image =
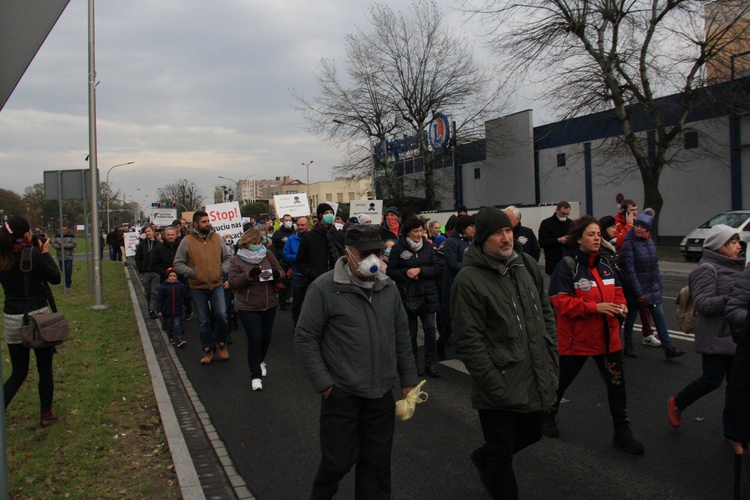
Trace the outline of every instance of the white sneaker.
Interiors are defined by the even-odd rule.
[[[656,347],[660,347],[663,343],[655,336],[657,335],[651,334],[653,335],[645,336],[642,339],[642,344],[648,346]]]
[[[260,379],[252,379],[251,385],[253,391],[260,391],[263,389],[262,380]]]
[[[267,366],[265,362],[261,362],[260,364],[261,372],[262,376],[265,377],[267,376]]]

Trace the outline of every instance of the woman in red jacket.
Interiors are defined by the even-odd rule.
[[[556,415],[565,390],[574,380],[589,357],[593,359],[607,386],[609,405],[614,427],[613,445],[630,453],[639,454],[645,453],[643,445],[635,439],[629,425],[627,413],[622,348],[619,334],[620,326],[618,319],[627,313],[626,301],[614,270],[606,260],[600,257],[601,231],[596,219],[587,215],[575,221],[568,236],[567,246],[570,250],[556,268],[551,277],[549,295],[557,315],[558,349],[560,360],[560,372],[556,403],[548,412],[544,432],[548,437],[559,437],[556,421]]]

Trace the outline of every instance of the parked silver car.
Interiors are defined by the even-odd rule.
[[[742,243],[743,249],[747,248],[747,244],[750,243],[750,210],[739,210],[721,213],[713,217],[690,232],[680,243],[680,250],[687,260],[698,260],[702,257],[703,243],[708,234],[710,228],[717,224],[724,224],[737,229],[740,235],[740,239]]]

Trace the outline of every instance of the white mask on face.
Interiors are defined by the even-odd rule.
[[[358,262],[358,271],[361,275],[369,277],[373,276],[378,273],[379,268],[380,260],[377,255],[373,254],[369,254],[366,258]],[[357,260],[349,251],[349,256],[356,264]]]
[[[288,229],[292,228],[292,221],[284,221],[283,223],[284,227]]]
[[[557,217],[560,222],[566,222],[567,220],[567,216],[564,217],[558,216]]]

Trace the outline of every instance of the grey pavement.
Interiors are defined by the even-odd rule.
[[[177,475],[185,498],[242,498],[295,499],[308,497],[319,458],[318,427],[319,395],[315,394],[295,358],[290,310],[277,312],[273,338],[267,359],[269,370],[262,392],[252,392],[246,358],[246,338],[241,328],[231,331],[230,361],[201,366],[196,319],[185,324],[188,343],[185,349],[171,349],[156,322],[148,317],[141,293],[134,293],[145,345],[151,343],[154,354],[147,356]],[[513,457],[522,498],[682,498],[693,499],[728,498],[731,494],[732,456],[722,437],[721,415],[723,388],[704,397],[685,411],[682,430],[671,429],[666,420],[666,400],[700,373],[700,357],[692,353],[691,336],[673,336],[675,344],[690,353],[676,361],[666,362],[661,349],[637,345],[639,359],[626,359],[629,410],[635,435],[646,445],[646,455],[638,457],[614,449],[605,388],[592,363],[588,363],[565,396],[560,413],[560,439],[544,439]],[[393,499],[488,499],[467,456],[483,442],[478,420],[469,400],[471,380],[448,348],[449,359],[440,365],[442,379],[428,379],[424,388],[431,396],[408,422],[396,422],[392,465]],[[662,263],[670,293],[682,286],[695,263]],[[353,498],[353,472],[342,481],[338,498]],[[161,370],[164,388],[157,389],[160,377],[154,373]],[[137,278],[129,266],[131,280]]]

